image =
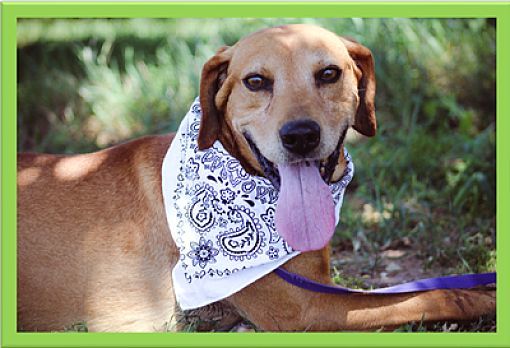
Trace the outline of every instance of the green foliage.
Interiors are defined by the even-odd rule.
[[[344,287],[360,289],[367,289],[367,287],[365,283],[358,277],[352,277],[344,274],[339,270],[335,267],[333,269],[332,279],[333,283]]]
[[[88,327],[86,323],[84,322],[77,322],[79,323],[75,323],[66,328],[65,328],[64,332],[72,333],[81,332],[88,332]]]
[[[408,333],[415,332],[495,332],[496,324],[495,316],[491,315],[487,316],[481,317],[476,321],[468,322],[454,322],[450,321],[444,322],[440,322],[424,323],[423,321],[406,324],[399,327],[392,332]]]
[[[397,239],[408,236],[430,267],[449,267],[459,272],[495,269],[495,22],[484,19],[328,19],[22,19],[18,26],[18,150],[69,153],[91,151],[143,134],[168,132],[176,129],[191,102],[198,94],[198,83],[202,65],[220,46],[232,44],[246,34],[265,27],[294,22],[316,23],[337,33],[354,38],[371,49],[375,58],[378,89],[376,100],[379,128],[376,138],[359,140],[348,146],[356,164],[356,175],[347,195],[340,228],[333,242],[349,240],[360,247],[359,252],[370,254]]]

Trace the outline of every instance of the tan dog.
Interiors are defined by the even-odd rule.
[[[18,156],[18,329],[23,330],[61,330],[76,322],[86,322],[91,331],[150,331],[180,328],[181,318],[172,289],[171,272],[179,255],[167,226],[161,191],[161,164],[173,135],[146,137],[91,154],[68,156],[22,154]],[[198,145],[206,149],[218,138],[230,153],[239,159],[249,173],[262,175],[264,171],[249,142],[268,160],[283,169],[286,165],[298,165],[305,159],[321,161],[317,169],[323,178],[336,180],[343,171],[345,164],[342,150],[333,167],[327,165],[349,125],[366,136],[374,136],[376,129],[374,109],[375,80],[373,59],[369,50],[361,45],[341,38],[321,28],[305,25],[293,25],[265,30],[251,35],[231,47],[224,47],[204,65],[200,89],[203,116]],[[443,290],[395,295],[335,295],[315,293],[290,285],[274,274],[269,274],[225,300],[190,313],[204,320],[215,319],[219,328],[229,328],[244,316],[262,330],[366,330],[423,320],[469,319],[495,311],[495,290]],[[327,246],[319,250],[302,253],[284,265],[286,269],[322,283],[330,283],[329,250]],[[328,236],[307,236],[313,239],[309,244],[295,240],[304,249],[313,249],[313,242],[321,243]]]

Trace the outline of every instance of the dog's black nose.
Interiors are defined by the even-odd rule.
[[[319,124],[311,120],[299,120],[289,122],[283,125],[279,132],[280,137],[283,145],[286,149],[295,154],[304,155],[316,148],[320,142],[320,128]]]

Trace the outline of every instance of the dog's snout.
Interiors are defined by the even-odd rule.
[[[320,127],[317,122],[310,120],[299,120],[297,121],[291,121],[284,124],[280,129],[279,133],[283,146],[289,151],[296,154],[303,155],[307,154],[318,146],[320,142]]]

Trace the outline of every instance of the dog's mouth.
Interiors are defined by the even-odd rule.
[[[342,145],[344,141],[347,130],[346,128],[341,134],[335,150],[326,158],[319,160],[305,160],[307,166],[313,165],[317,167],[324,182],[329,185],[330,184],[338,162]],[[251,149],[262,169],[265,178],[271,181],[275,189],[279,190],[281,182],[278,166],[269,160],[263,155],[249,135],[246,132],[244,135]]]
[[[251,149],[262,169],[265,178],[269,180],[278,191],[280,188],[280,178],[278,170],[275,164],[267,159],[260,151],[249,135],[249,134],[245,133],[244,135]]]
[[[343,131],[335,149],[326,159],[311,161],[305,160],[293,163],[287,163],[276,165],[270,161],[262,154],[249,135],[244,134],[261,167],[265,177],[272,182],[273,186],[279,191],[275,217],[275,224],[278,232],[293,249],[301,251],[308,251],[321,249],[328,243],[334,233],[335,225],[335,206],[329,185],[338,162],[346,131]]]

